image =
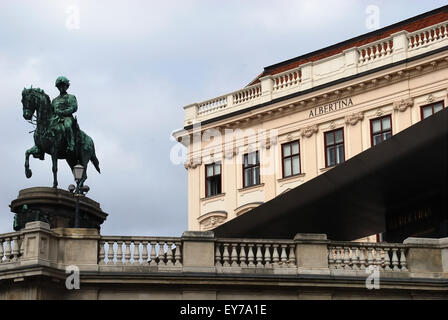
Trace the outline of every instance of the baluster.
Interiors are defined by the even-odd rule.
[[[418,37],[419,38],[418,45],[416,46],[421,46],[423,42],[422,41],[422,34],[420,33],[419,32]]]
[[[150,249],[150,266],[155,266],[157,265],[156,258],[156,248],[155,250],[156,244],[158,242],[154,241],[150,241],[151,248]]]
[[[257,250],[256,248],[256,253],[255,257],[256,265],[258,268],[262,268],[264,267],[263,263],[263,259],[261,249],[262,244],[256,244]]]
[[[288,263],[292,265],[290,266],[296,266],[295,249],[295,244],[291,244],[289,247],[290,251],[289,249],[289,256]]]
[[[366,268],[366,264],[365,253],[365,249],[363,247],[359,247],[359,269],[361,270],[365,270]]]
[[[148,251],[147,249],[148,241],[142,241],[142,264],[144,264],[144,265],[148,263]]]
[[[226,267],[230,266],[229,260],[230,254],[229,256],[228,246],[229,248],[229,243],[224,243],[223,246],[223,266]]]
[[[165,260],[165,242],[161,241],[159,241],[159,245],[158,260],[158,265],[160,266],[164,266],[166,265]]]
[[[286,267],[287,266],[287,262],[286,249],[287,245],[282,244],[281,247],[282,248],[281,251],[281,265],[282,267]]]
[[[384,56],[386,55],[386,51],[385,48],[387,43],[385,42],[381,44],[381,49],[380,56]]]
[[[377,44],[373,46],[374,47],[371,47],[375,49],[374,58],[378,58],[380,56],[380,52],[379,47],[380,49],[380,44]]]
[[[233,266],[231,267],[238,266],[238,262],[237,247],[238,244],[236,243],[232,243],[231,246],[231,261],[230,265]]]
[[[363,50],[359,50],[358,53],[359,58],[358,59],[358,64],[362,64],[363,62]]]
[[[444,32],[443,36],[444,38],[448,36],[448,30],[447,29],[448,25],[447,23],[444,27]]]
[[[125,244],[125,259],[124,263],[125,265],[129,265],[130,264],[131,254],[130,248],[131,242],[132,241],[126,241],[124,242]]]
[[[12,251],[12,257],[13,261],[18,261],[19,259],[19,252],[20,254],[19,248],[18,237],[16,236],[11,239],[14,241]]]
[[[338,268],[342,268],[342,262],[341,251],[341,247],[338,246],[334,249],[336,249],[336,255],[335,268],[340,269]]]
[[[252,244],[248,244],[248,267],[253,267],[255,266],[254,262],[254,258],[253,249],[252,249],[254,245]]]
[[[343,256],[344,269],[349,270],[351,269],[350,264],[349,247],[345,247],[343,248],[344,250],[344,258]]]
[[[368,266],[372,266],[374,265],[373,254],[373,249],[370,247],[368,247],[367,250],[368,250],[367,265]]]
[[[279,245],[278,244],[274,244],[272,245],[273,247],[273,267],[275,268],[279,266],[279,256],[278,251],[277,249]]]
[[[401,248],[400,251],[400,257],[401,271],[408,271],[407,266],[407,262],[405,254],[405,248]]]
[[[107,242],[108,244],[108,262],[106,263],[110,264],[114,264],[114,252],[113,247],[114,241],[109,241]]]
[[[352,269],[355,270],[359,270],[359,265],[358,267],[359,261],[358,253],[357,251],[357,247],[353,247],[351,248],[352,252],[351,261]]]
[[[397,271],[399,270],[398,265],[399,264],[398,259],[397,252],[398,248],[392,248],[392,259],[393,271]]]
[[[389,248],[384,248],[384,270],[389,271],[391,270],[390,263],[391,265],[391,262],[389,254]]]
[[[21,237],[20,236],[19,240],[20,256],[23,256],[24,254],[24,247],[23,245],[24,237],[22,234]]]
[[[265,264],[264,265],[265,268],[269,268],[272,267],[270,251],[270,244],[265,244],[264,247],[265,248],[264,259]]]
[[[218,267],[222,266],[221,260],[220,245],[219,243],[215,243],[215,266]]]
[[[173,258],[172,247],[172,242],[167,242],[167,266],[173,266],[173,260],[172,262]]]
[[[241,243],[240,246],[240,257],[239,255],[240,262],[240,266],[243,267],[247,267],[246,259],[245,244]]]
[[[11,250],[12,252],[11,245],[11,240],[10,238],[6,238],[5,241],[6,241],[5,256],[5,262],[7,262],[11,261]]]
[[[133,261],[133,264],[139,264],[140,262],[140,243],[141,242],[137,241],[132,242],[134,243]]]
[[[100,241],[99,244],[100,248],[99,253],[99,263],[100,265],[104,265],[105,263],[104,258],[105,260],[105,255],[104,246],[105,242],[104,241]],[[1,239],[0,241],[0,262],[1,264],[2,256],[2,248]]]
[[[434,35],[435,33],[435,28],[434,30],[429,30],[428,33],[429,33],[428,42],[433,42],[431,41],[435,40],[432,35],[432,31],[434,31]]]
[[[375,265],[378,266],[379,269],[377,270],[381,270],[383,268],[383,264],[382,249],[380,247],[376,247],[378,248],[375,248],[375,254],[376,252],[375,259]]]
[[[334,256],[334,248],[332,247],[328,247],[328,264],[330,269],[334,269],[334,261],[335,263]]]
[[[175,266],[182,266],[181,257],[181,243],[179,242],[175,242],[176,247],[175,256]]]
[[[123,241],[117,241],[117,251],[116,264],[122,265],[123,263],[124,256],[122,248],[123,244]]]
[[[413,38],[415,37],[411,36],[408,38],[408,49],[411,49],[413,46]]]
[[[0,239],[0,263],[4,262],[3,261],[4,253],[3,242],[4,244],[4,239]]]

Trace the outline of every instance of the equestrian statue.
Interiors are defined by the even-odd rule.
[[[49,96],[42,90],[38,88],[23,89],[22,94],[23,117],[30,122],[36,125],[34,132],[34,146],[26,151],[25,156],[25,174],[28,179],[32,176],[32,172],[29,166],[29,159],[30,155],[43,161],[45,154],[49,154],[52,159],[53,187],[57,188],[58,183],[57,178],[57,163],[58,159],[65,159],[72,170],[78,163],[84,167],[84,171],[79,184],[82,187],[87,177],[87,165],[90,160],[98,172],[100,173],[99,162],[95,154],[95,150],[93,140],[79,128],[77,120],[73,115],[78,109],[77,101],[75,96],[67,93],[70,83],[66,77],[61,76],[56,79],[55,85],[58,89],[60,93],[51,103]]]

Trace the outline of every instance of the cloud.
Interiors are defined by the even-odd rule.
[[[183,124],[183,106],[242,88],[268,65],[303,54],[366,32],[364,24],[364,9],[366,4],[377,4],[382,8],[381,25],[389,24],[442,5],[440,1],[412,2],[398,0],[401,10],[384,1],[284,1],[205,1],[140,1],[42,0],[38,1],[19,0],[0,5],[0,112],[1,126],[0,207],[4,209],[0,219],[0,232],[12,231],[12,215],[7,207],[21,189],[36,186],[52,186],[51,163],[48,156],[45,161],[31,159],[32,179],[25,179],[23,166],[25,150],[33,146],[32,127],[22,117],[20,94],[24,86],[42,87],[53,99],[59,93],[53,84],[57,76],[65,74],[71,81],[69,92],[76,95],[79,105],[77,115],[80,126],[94,140],[102,171],[100,175],[90,166],[87,184],[92,188],[88,196],[99,202],[109,216],[103,227],[102,234],[133,235],[180,235],[187,227],[187,173],[182,164],[175,166],[169,160],[170,150],[174,143],[169,137],[171,132]],[[80,29],[66,29],[68,5],[79,5]],[[61,188],[66,188],[74,180],[65,161],[59,161],[59,180]]]

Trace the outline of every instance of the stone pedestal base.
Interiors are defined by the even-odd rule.
[[[52,229],[57,228],[73,228],[75,220],[75,210],[76,200],[75,195],[65,190],[46,187],[34,187],[21,190],[19,192],[18,198],[12,201],[10,205],[11,211],[15,213],[14,222],[14,230],[20,230],[24,228],[26,223],[34,221],[40,221],[47,222]],[[108,215],[100,209],[100,204],[85,196],[80,196],[79,201],[80,228],[91,228],[100,230],[100,226]]]

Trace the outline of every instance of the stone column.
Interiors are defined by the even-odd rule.
[[[358,50],[357,46],[353,48],[347,49],[343,51],[344,56],[345,60],[344,77],[350,76],[356,74],[357,72],[357,68],[359,57]]]
[[[66,266],[73,265],[77,266],[82,271],[98,271],[99,262],[98,261],[99,248],[98,248],[100,236],[98,230],[94,229],[80,228],[57,228],[52,230],[59,235],[57,248],[58,252],[57,262],[65,268]]]
[[[182,235],[182,249],[183,267],[183,271],[190,272],[215,272],[215,253],[214,249],[215,245],[214,240],[214,233],[211,231],[185,231]]]
[[[330,272],[328,265],[328,249],[327,247],[328,243],[326,234],[320,234],[298,233],[294,238],[296,245],[296,256],[298,273],[305,274],[329,274]]]
[[[55,267],[57,258],[57,239],[55,234],[50,229],[50,225],[47,223],[39,221],[26,223],[25,228],[23,231],[24,235],[22,244],[23,254],[22,258],[20,259],[21,265],[38,265]]]
[[[260,98],[261,98],[260,102],[266,102],[272,100],[273,84],[273,80],[271,75],[270,75],[260,78],[261,84],[261,88],[262,94]]]
[[[301,66],[301,71],[302,77],[301,86],[301,90],[309,89],[313,87],[313,62],[308,62],[302,65]]]
[[[407,34],[408,32],[404,30],[398,32],[391,35],[393,38],[393,47],[392,62],[397,62],[395,61],[403,60],[407,58],[408,44]]]
[[[428,277],[428,273],[448,273],[448,238],[435,239],[427,238],[419,238],[409,237],[402,242],[408,246],[406,259],[407,263],[407,267],[414,277]]]
[[[185,116],[184,117],[184,124],[187,125],[192,124],[193,120],[194,120],[197,118],[199,107],[197,103],[195,103],[183,107],[184,109]]]

